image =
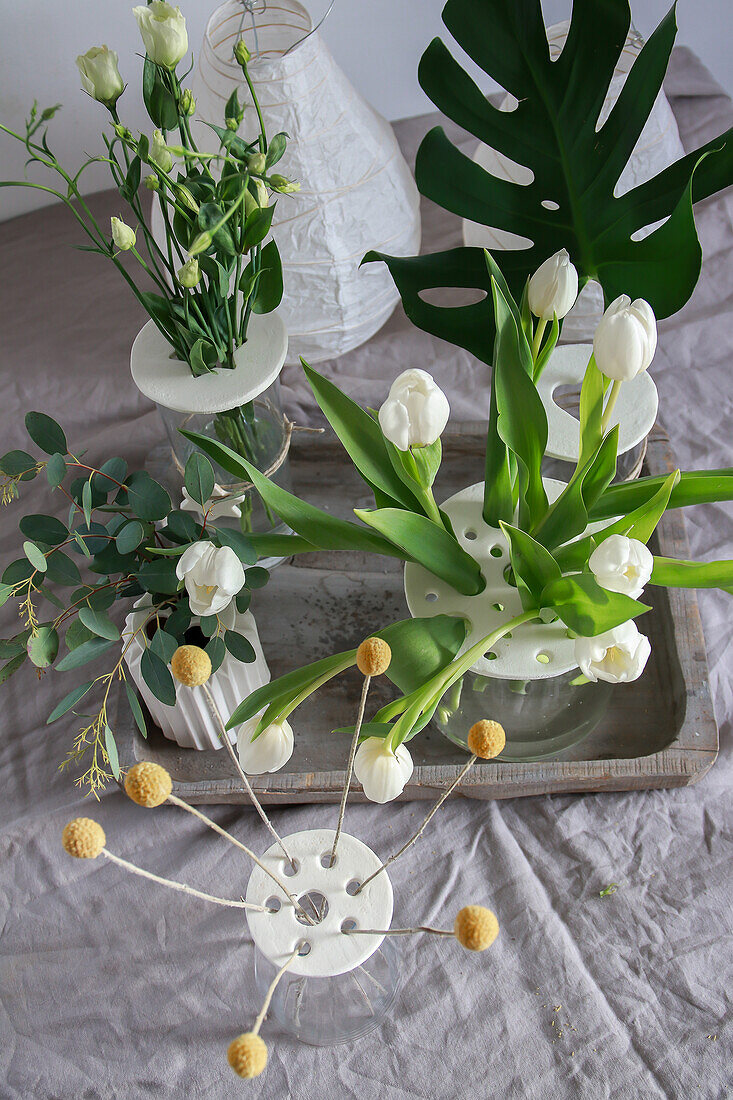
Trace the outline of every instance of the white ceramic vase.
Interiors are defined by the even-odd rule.
[[[399,297],[388,271],[383,264],[358,265],[369,248],[395,255],[413,255],[420,250],[419,193],[388,122],[376,113],[356,91],[331,55],[319,33],[311,31],[310,15],[298,0],[283,0],[247,16],[239,0],[227,0],[210,18],[191,83],[197,106],[195,118],[222,125],[225,104],[235,88],[246,107],[240,134],[250,141],[256,135],[256,117],[243,75],[232,54],[234,43],[243,36],[253,56],[249,67],[269,136],[282,131],[290,135],[286,153],[277,170],[300,183],[300,193],[279,197],[272,228],[283,264],[284,296],[280,309],[289,334],[288,363],[297,365],[301,354],[310,364],[338,356],[368,340],[389,318]],[[217,137],[203,124],[194,122],[194,135],[202,150],[217,151]],[[157,238],[163,231],[157,204],[153,221]]]
[[[145,646],[136,631],[143,623],[150,605],[150,597],[142,596],[126,619],[121,639],[125,648],[125,662],[151,716],[165,737],[186,748],[215,750],[223,747],[219,725],[206,694],[201,687],[191,688],[174,681],[176,689],[176,703],[173,707],[162,703],[152,693],[141,675],[141,661]],[[210,677],[207,687],[225,724],[234,710],[251,692],[269,682],[270,674],[261,646],[254,617],[250,611],[239,613],[233,601],[219,616],[226,628],[235,630],[250,642],[256,654],[255,662],[248,664],[238,661],[228,650],[219,669]],[[236,745],[237,729],[229,732],[230,741]],[[199,619],[193,618],[192,626],[198,625]]]

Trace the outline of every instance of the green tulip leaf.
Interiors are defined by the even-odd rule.
[[[564,577],[553,581],[545,587],[540,598],[540,607],[553,609],[566,625],[577,634],[584,637],[591,637],[612,629],[650,610],[650,607],[626,595],[603,589],[591,574],[580,574]]]

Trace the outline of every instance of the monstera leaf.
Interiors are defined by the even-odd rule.
[[[660,89],[677,30],[673,7],[642,49],[606,122],[597,130],[600,112],[631,23],[628,0],[575,0],[568,38],[558,59],[551,61],[539,0],[447,0],[442,21],[469,57],[519,101],[517,109],[507,113],[493,106],[439,38],[431,41],[418,68],[421,86],[440,110],[477,138],[533,172],[532,183],[523,185],[493,177],[453,145],[440,126],[430,131],[421,144],[415,165],[419,191],[447,210],[478,223],[524,236],[534,243],[528,248],[503,252],[501,266],[514,295],[519,299],[526,279],[550,254],[567,247],[583,283],[590,278],[600,281],[607,303],[622,293],[647,298],[660,318],[676,312],[688,299],[699,275],[701,256],[691,205],[733,182],[733,129],[618,198],[613,190],[642,131]],[[493,333],[490,280],[480,249],[459,248],[407,260],[370,252],[365,260],[385,260],[399,289],[407,315],[418,326],[491,362]],[[425,300],[425,291],[448,287],[477,288],[487,295],[469,306],[437,306]],[[632,240],[632,234],[664,218],[666,222],[642,240]]]

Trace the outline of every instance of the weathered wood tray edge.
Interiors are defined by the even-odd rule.
[[[684,685],[684,717],[676,739],[666,748],[642,757],[567,761],[552,759],[530,763],[476,763],[456,793],[463,797],[487,800],[551,793],[593,792],[682,787],[697,783],[714,764],[720,747],[708,677],[707,657],[695,590],[671,590],[665,593],[680,678]],[[253,786],[264,804],[329,803],[338,801],[345,777],[343,769],[303,772],[281,772],[253,778]],[[174,780],[173,793],[195,804],[242,804],[248,801],[232,769],[231,777],[203,777],[186,781]],[[431,799],[457,776],[461,764],[420,765],[419,741],[412,747],[416,765],[412,776],[399,801]],[[682,511],[674,510],[665,514],[659,529],[660,550],[667,556],[689,558],[689,550]],[[646,467],[650,474],[665,474],[676,468],[666,434],[657,425],[649,437]],[[146,743],[131,723],[119,724],[118,746],[122,773],[146,756]],[[466,423],[449,427],[449,435],[480,433],[482,426]],[[366,801],[357,786],[351,797],[356,801]],[[311,437],[308,447],[319,446]]]

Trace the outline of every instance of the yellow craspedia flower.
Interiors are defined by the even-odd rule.
[[[359,671],[365,676],[375,677],[387,671],[391,661],[391,649],[387,642],[377,637],[370,637],[361,642],[357,650],[356,661]]]
[[[182,684],[189,687],[201,686],[207,682],[211,675],[212,667],[209,655],[200,647],[193,645],[184,645],[177,648],[171,659],[171,670],[174,677]]]
[[[145,761],[137,764],[127,773],[124,784],[126,793],[133,801],[142,806],[149,808],[157,807],[163,803],[171,793],[172,787],[172,781],[168,772],[161,766],[153,762]]]
[[[268,1054],[266,1045],[259,1035],[251,1032],[241,1034],[230,1043],[227,1053],[228,1064],[240,1078],[253,1078],[259,1076],[265,1069],[267,1062]]]
[[[78,858],[95,858],[100,854],[106,843],[106,838],[104,830],[96,821],[83,817],[70,821],[65,827],[62,834],[62,843],[65,850],[69,855]]]
[[[457,915],[454,924],[454,934],[463,947],[473,951],[483,951],[493,943],[499,933],[499,925],[495,914],[489,909],[479,905],[470,905],[461,909]]]
[[[497,756],[504,748],[506,744],[506,735],[502,726],[497,721],[482,719],[474,724],[469,731],[467,743],[470,751],[481,759],[491,759]]]

